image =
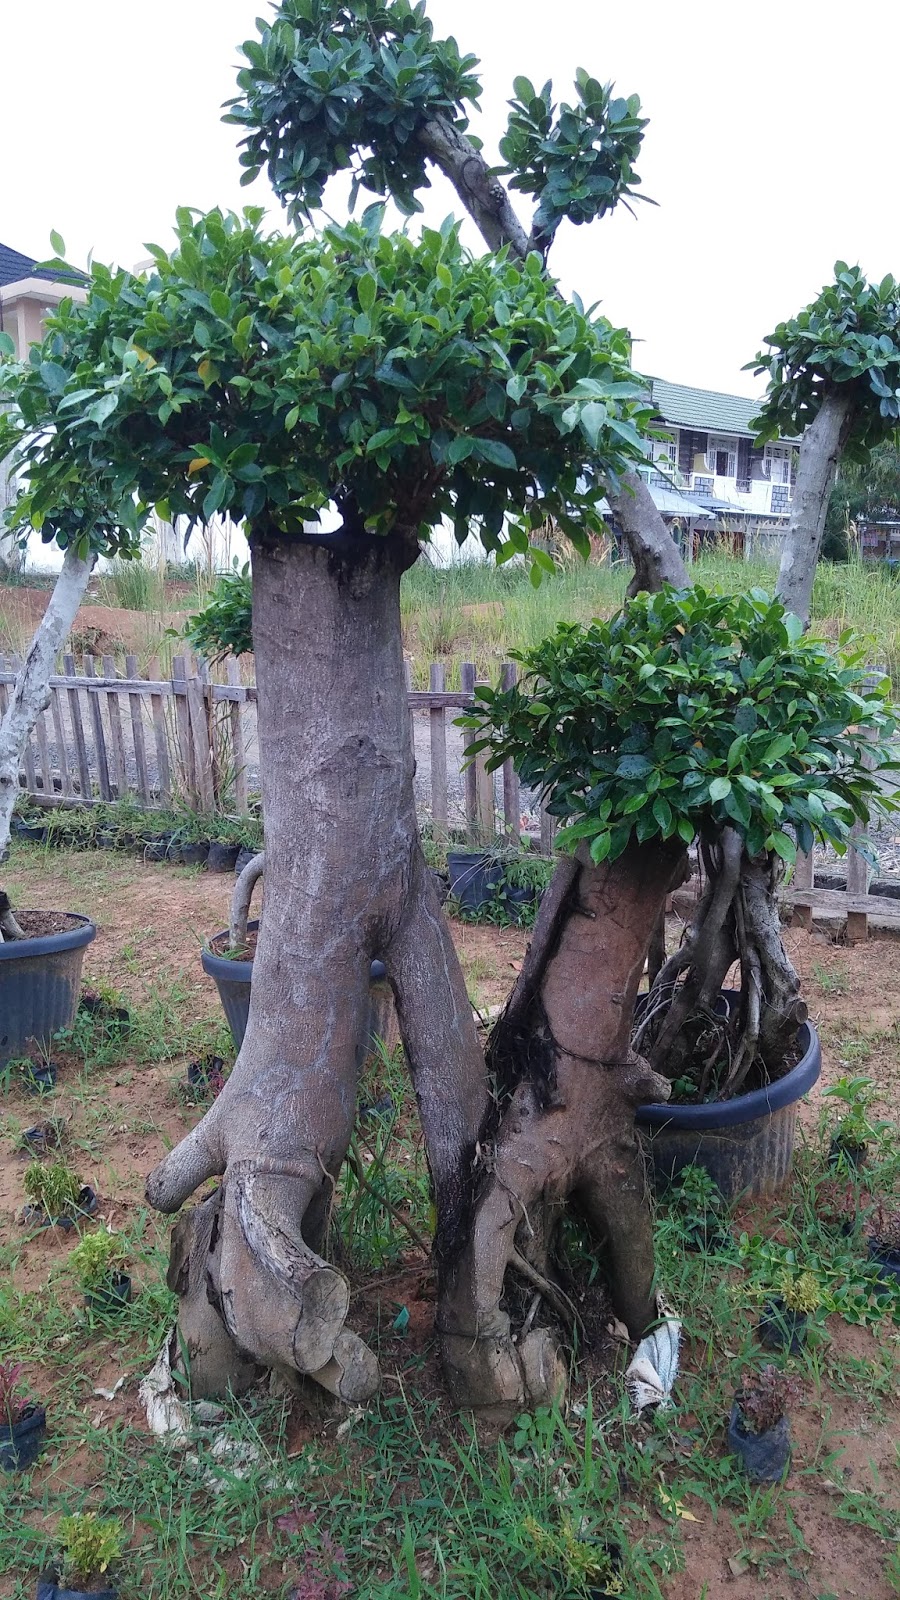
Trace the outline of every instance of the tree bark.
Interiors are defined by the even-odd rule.
[[[8,843],[11,819],[19,789],[19,767],[28,738],[38,718],[50,701],[50,680],[57,655],[72,627],[94,565],[95,557],[82,558],[71,546],[65,553],[64,560],[47,608],[34,636],[11,692],[7,709],[0,723],[0,856]],[[7,910],[0,915],[0,939],[22,936]]]
[[[629,597],[641,592],[656,593],[667,583],[676,588],[689,588],[691,581],[678,549],[653,500],[647,482],[636,472],[629,472],[615,485],[607,486],[607,498],[622,530],[623,541],[635,570],[627,590]]]
[[[452,183],[463,205],[478,227],[490,249],[497,252],[506,246],[515,257],[524,260],[530,249],[529,237],[515,213],[504,185],[491,171],[483,155],[446,118],[437,117],[426,122],[419,131],[419,139],[430,156]]]
[[[440,1221],[438,1250],[448,1262],[465,1234],[475,1148],[487,1104],[484,1063],[459,964],[422,857],[417,830],[399,612],[401,566],[389,542],[372,541],[347,555],[288,539],[269,538],[252,542],[254,647],[260,688],[258,722],[265,830],[266,902],[256,949],[248,1028],[231,1078],[202,1121],[149,1177],[147,1195],[158,1209],[173,1212],[210,1176],[225,1175],[217,1227],[196,1229],[194,1270],[186,1275],[183,1322],[201,1353],[193,1391],[218,1392],[245,1375],[249,1364],[309,1374],[348,1399],[366,1400],[378,1385],[377,1365],[344,1328],[349,1300],[346,1281],[305,1239],[319,1238],[354,1126],[360,1040],[367,1020],[370,962],[375,955],[385,960],[420,1105]],[[229,1336],[196,1333],[209,1320],[198,1300],[212,1303]]]
[[[788,610],[796,614],[808,625],[810,619],[815,571],[821,548],[831,488],[852,421],[852,397],[849,384],[833,386],[824,396],[819,411],[804,433],[799,455],[799,463],[788,528],[782,549],[776,592]]]

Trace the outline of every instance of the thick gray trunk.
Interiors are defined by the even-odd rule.
[[[624,544],[634,567],[634,574],[628,588],[629,597],[641,592],[657,592],[667,583],[676,588],[690,588],[690,578],[676,545],[653,501],[648,485],[637,472],[624,474],[617,485],[607,487],[607,498],[622,530]]]
[[[834,387],[824,398],[818,413],[804,433],[799,454],[799,463],[788,528],[783,544],[776,592],[787,608],[808,624],[810,618],[815,571],[821,548],[830,494],[839,460],[847,438],[851,417],[852,400],[848,384]]]
[[[94,557],[83,558],[69,547],[43,618],[36,631],[12,689],[7,708],[0,723],[0,856],[8,843],[12,814],[19,791],[19,768],[28,738],[38,718],[50,701],[50,680],[57,655],[72,628],[94,564]],[[0,936],[17,936],[14,924],[8,922],[8,913],[0,921]]]

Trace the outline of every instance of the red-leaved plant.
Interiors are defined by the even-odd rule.
[[[776,1427],[790,1407],[799,1401],[801,1394],[799,1381],[793,1376],[779,1370],[771,1365],[766,1365],[758,1374],[745,1375],[737,1399],[742,1419],[748,1432],[758,1435],[765,1433]]]
[[[22,1418],[30,1403],[17,1391],[24,1368],[21,1363],[7,1362],[0,1362],[0,1425],[15,1427]]]
[[[339,1569],[344,1567],[347,1559],[345,1551],[328,1533],[317,1531],[315,1548],[307,1547],[303,1554],[303,1565],[297,1586],[292,1591],[291,1600],[340,1600],[352,1592],[352,1584]],[[276,1519],[276,1525],[283,1533],[298,1534],[315,1526],[315,1513],[296,1507]]]

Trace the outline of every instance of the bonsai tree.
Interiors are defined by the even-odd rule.
[[[868,282],[859,268],[836,262],[834,281],[797,316],[779,325],[766,341],[767,347],[751,364],[757,373],[769,373],[769,387],[758,421],[758,444],[775,437],[801,434],[798,472],[780,564],[777,592],[788,608],[808,623],[816,564],[820,553],[835,474],[842,455],[852,462],[866,464],[872,452],[896,434],[900,417],[900,286],[890,274],[877,285]]]
[[[770,921],[771,861],[790,862],[818,838],[844,852],[851,827],[880,796],[877,770],[895,767],[890,741],[895,726],[887,679],[870,691],[848,635],[843,658],[835,659],[822,642],[803,637],[799,620],[759,591],[747,596],[714,596],[699,588],[633,597],[608,623],[560,624],[552,638],[519,657],[527,672],[510,690],[477,689],[478,710],[461,720],[476,733],[468,754],[488,749],[491,769],[511,756],[524,783],[538,789],[564,825],[556,842],[575,857],[558,868],[552,920],[540,913],[535,941],[491,1048],[495,1063],[533,1053],[541,1036],[545,1073],[555,1073],[559,1036],[547,1011],[542,972],[551,972],[562,928],[602,892],[585,888],[603,867],[602,901],[615,919],[649,914],[648,885],[659,901],[684,868],[687,847],[696,838],[707,889],[678,951],[655,968],[633,1040],[657,1071],[700,1099],[730,1096],[778,1077],[798,1025],[807,1016],[796,974]],[[719,1018],[714,1007],[727,972],[736,960],[741,968],[741,1003]],[[625,1033],[632,1024],[639,970],[620,995]],[[587,949],[595,934],[582,928],[578,945]]]

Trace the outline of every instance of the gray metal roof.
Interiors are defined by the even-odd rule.
[[[0,243],[0,287],[31,278],[45,279],[50,281],[75,283],[84,281],[84,274],[74,268],[67,271],[40,269],[35,259]]]
[[[720,392],[704,390],[673,383],[659,378],[650,378],[652,404],[663,421],[699,431],[741,435],[751,437],[756,433],[750,422],[758,412],[761,402]]]

